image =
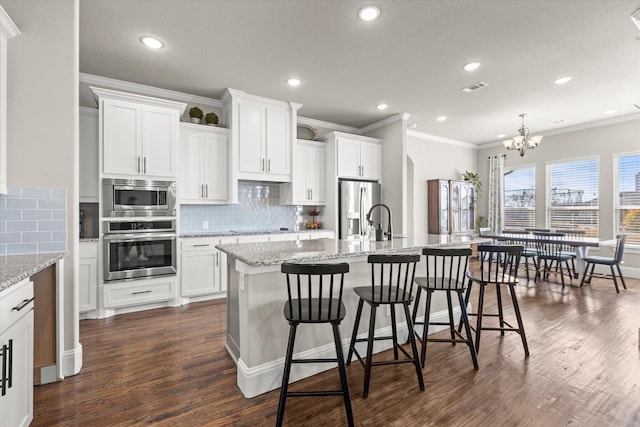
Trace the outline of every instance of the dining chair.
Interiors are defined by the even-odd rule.
[[[515,332],[520,336],[526,357],[530,356],[524,327],[515,289],[518,282],[516,275],[520,261],[523,246],[491,245],[480,245],[478,249],[480,254],[479,268],[473,269],[467,273],[469,284],[466,291],[464,305],[468,307],[472,285],[479,285],[478,300],[475,313],[469,311],[468,316],[476,318],[475,333],[475,345],[476,353],[479,353],[482,331],[500,331],[500,335],[504,336],[505,332]],[[509,290],[517,324],[513,326],[505,320],[501,290],[505,285]],[[485,289],[489,286],[495,287],[497,300],[497,313],[485,313],[484,308]],[[498,318],[498,327],[484,325],[484,317]],[[460,333],[462,326],[462,321],[458,327]]]
[[[613,257],[593,256],[584,257],[585,269],[581,280],[580,287],[582,287],[584,283],[590,283],[594,273],[594,269],[596,265],[607,265],[610,267],[611,275],[617,293],[620,293],[614,269],[615,266],[624,289],[627,289],[620,267],[624,250],[626,235],[622,234],[616,236],[616,247]],[[609,278],[609,275],[602,274],[597,276],[599,277]],[[591,267],[589,273],[589,267]]]
[[[538,262],[537,258],[538,252],[535,241],[531,241],[529,233],[522,230],[506,229],[501,232],[504,237],[504,243],[508,245],[518,245],[523,246],[523,250],[521,256],[525,261],[524,265],[527,281],[530,281],[530,271],[532,270],[537,273],[538,269]],[[531,260],[533,268],[530,268],[529,260]]]
[[[433,342],[464,343],[469,347],[474,368],[478,370],[478,364],[465,304],[463,295],[467,289],[466,275],[472,250],[468,248],[462,249],[434,248],[424,248],[422,253],[425,257],[426,271],[426,276],[415,278],[417,289],[412,318],[414,326],[423,325],[422,334],[416,333],[417,338],[421,341],[421,364],[424,369],[427,349],[427,342]],[[432,296],[436,292],[445,292],[447,300],[448,322],[436,322],[430,320]],[[456,294],[461,313],[460,320],[465,330],[465,336],[456,330],[453,317],[452,294]],[[451,338],[428,338],[429,326],[448,326]],[[426,293],[424,319],[421,321],[416,320],[422,291]]]
[[[413,300],[412,294],[415,275],[416,265],[420,259],[420,255],[369,255],[368,262],[371,266],[371,286],[357,287],[353,289],[359,299],[347,360],[349,366],[353,353],[365,369],[363,397],[367,398],[370,384],[372,366],[377,366],[410,363],[414,364],[420,390],[424,391],[424,383],[413,329],[412,317],[409,311],[409,306]],[[379,306],[389,306],[391,318],[391,336],[375,336],[376,311]],[[396,306],[401,306],[404,312],[409,333],[408,338],[411,348],[411,355],[399,344],[397,331]],[[373,361],[373,347],[374,341],[392,340],[394,360],[387,360]],[[365,301],[370,307],[370,317],[367,338],[357,338],[359,325]],[[356,343],[367,342],[366,355],[364,361],[356,348]],[[399,351],[403,353],[405,358],[399,359]]]
[[[353,413],[339,327],[346,314],[346,310],[342,300],[343,294],[344,274],[349,272],[349,263],[325,264],[306,264],[284,263],[281,267],[281,272],[286,274],[288,300],[285,304],[283,313],[290,326],[281,390],[277,413],[276,425],[281,426],[283,422],[286,402],[287,397],[334,396],[343,396],[348,426],[354,426]],[[317,363],[337,363],[341,384],[341,390],[302,391],[290,392],[288,389],[291,367],[294,363],[300,364]],[[293,354],[297,328],[301,324],[324,324],[331,323],[333,334],[336,354],[336,358],[294,359]]]
[[[571,282],[575,274],[575,261],[576,256],[575,252],[570,251],[568,246],[561,241],[566,237],[563,233],[549,232],[535,232],[537,252],[537,270],[535,280],[542,276],[542,279],[547,281],[550,273],[559,274],[561,278],[562,287],[565,288],[565,273],[564,268],[565,265]]]

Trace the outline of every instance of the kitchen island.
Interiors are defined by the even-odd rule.
[[[468,247],[473,243],[487,242],[487,238],[461,235],[433,235],[421,234],[385,241],[320,239],[265,243],[225,244],[216,247],[227,254],[228,283],[227,312],[227,350],[237,364],[237,383],[244,396],[249,398],[280,387],[289,328],[283,314],[283,307],[287,297],[285,278],[280,271],[280,265],[284,262],[325,263],[346,262],[350,264],[350,272],[345,275],[344,294],[343,300],[348,313],[340,328],[345,355],[349,345],[358,299],[352,289],[356,286],[370,285],[370,268],[367,262],[367,255],[386,253],[409,253],[420,254],[423,247]],[[336,357],[331,329],[323,325],[304,325],[299,331],[294,352],[296,358],[317,358]],[[291,376],[292,382],[334,367],[330,364],[299,364],[292,367]],[[446,316],[444,297],[432,303],[432,319],[445,321]],[[390,334],[390,314],[379,312],[377,324],[377,334]],[[373,352],[379,352],[390,348],[389,343],[377,341]],[[406,338],[408,333],[406,323],[397,330],[401,340]],[[368,321],[362,321],[358,334],[365,337]],[[425,275],[425,268],[422,260],[416,271],[416,275]]]

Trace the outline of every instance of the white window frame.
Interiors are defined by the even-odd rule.
[[[618,159],[621,157],[635,156],[640,155],[640,150],[616,153],[612,153],[613,173],[613,199],[614,197],[613,206],[613,215],[612,228],[613,236],[616,236],[619,232],[619,210],[632,208],[635,206],[621,206],[619,202],[620,200],[619,195],[618,174],[619,170],[618,165]],[[632,248],[632,253],[640,253],[640,243],[633,243],[625,242],[625,251],[628,247]]]
[[[547,161],[545,163],[545,222],[546,228],[551,228],[551,217],[550,213],[551,207],[551,193],[550,189],[551,177],[551,166],[555,164],[585,161],[592,160],[597,160],[598,164],[598,190],[599,198],[597,207],[590,208],[578,207],[560,208],[567,210],[593,210],[598,212],[598,217],[597,238],[600,234],[599,229],[601,224],[600,205],[600,194],[601,190],[600,185],[601,157],[599,155],[595,156],[576,157],[566,159]]]
[[[532,227],[535,227],[536,221],[536,201],[538,190],[536,183],[537,179],[537,168],[535,163],[533,164],[529,164],[521,165],[510,167],[505,167],[503,177],[504,181],[507,172],[513,171],[521,169],[533,169],[534,173],[534,195],[536,195],[534,198],[534,207],[530,208],[533,212],[533,219],[534,223],[533,223]],[[503,209],[505,213],[507,208],[505,205],[505,200],[503,200]],[[505,222],[505,227],[509,227],[506,224],[506,219]]]

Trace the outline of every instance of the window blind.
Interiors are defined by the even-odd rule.
[[[616,228],[618,233],[627,234],[626,242],[629,244],[640,244],[640,154],[635,155],[615,156],[617,176],[615,177],[616,195],[614,204],[616,223]]]
[[[504,177],[504,185],[505,191],[504,202],[505,228],[516,228],[535,227],[535,167],[527,167],[525,168],[518,168],[505,172]]]
[[[587,159],[574,161],[554,163],[547,166],[548,174],[547,187],[547,227],[553,229],[574,229],[585,230],[585,235],[591,237],[598,237],[599,211],[599,189],[598,185],[599,171],[599,159]]]

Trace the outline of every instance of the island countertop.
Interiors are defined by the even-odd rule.
[[[215,247],[251,267],[257,267],[277,265],[286,261],[307,262],[321,261],[341,258],[360,257],[372,254],[402,252],[412,252],[419,253],[423,247],[442,247],[464,245],[486,242],[491,240],[483,237],[463,235],[449,235],[415,234],[409,236],[382,241],[375,241],[355,239],[351,240],[320,239],[262,243],[222,244]]]
[[[4,290],[26,278],[35,274],[62,259],[67,254],[62,252],[46,253],[36,254],[16,255],[0,256],[0,291]]]

